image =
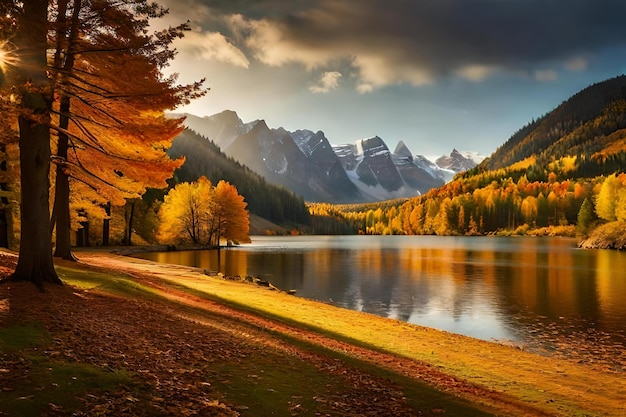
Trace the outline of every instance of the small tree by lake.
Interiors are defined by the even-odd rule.
[[[195,182],[180,183],[170,190],[160,208],[159,215],[160,224],[159,233],[159,238],[162,242],[173,243],[189,243],[197,245],[203,244],[219,246],[221,240],[240,242],[249,242],[249,216],[243,196],[239,195],[236,188],[232,185],[225,181],[220,181],[216,187],[205,177],[201,177]]]

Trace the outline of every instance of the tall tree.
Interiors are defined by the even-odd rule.
[[[11,276],[12,281],[31,281],[42,291],[46,282],[61,284],[53,264],[49,211],[49,177],[51,150],[50,145],[50,113],[53,98],[51,86],[47,74],[47,64],[48,0],[30,0],[23,3],[21,12],[18,16],[18,30],[16,42],[20,52],[20,71],[23,78],[16,85],[20,101],[20,112],[18,117],[21,185],[21,233],[19,257],[15,272]]]
[[[176,54],[169,46],[174,39],[183,35],[185,25],[148,35],[149,20],[165,16],[166,10],[146,0],[134,0],[122,2],[115,0],[93,2],[74,0],[72,4],[73,10],[68,24],[60,17],[64,0],[59,2],[59,10],[56,46],[64,49],[54,66],[60,96],[58,133],[59,141],[55,209],[57,224],[57,255],[71,259],[69,235],[69,178],[75,179],[73,187],[79,189],[89,186],[108,201],[93,201],[99,205],[123,205],[125,199],[137,198],[149,187],[166,187],[165,181],[183,161],[171,161],[165,152],[172,140],[182,129],[182,120],[165,118],[163,112],[204,94],[202,81],[188,85],[177,85],[175,76],[163,77],[162,70]]]

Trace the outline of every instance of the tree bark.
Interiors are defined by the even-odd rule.
[[[60,111],[59,126],[61,130],[58,135],[57,155],[59,160],[56,169],[54,207],[56,227],[56,242],[54,256],[67,260],[76,260],[71,248],[70,193],[69,177],[64,169],[63,163],[68,159],[69,136],[64,132],[69,128],[70,114],[70,96],[64,93],[60,99]],[[66,57],[63,66],[62,84],[66,82],[67,74],[73,70],[75,57],[74,51],[79,29],[79,13],[83,3],[79,0],[75,0]],[[61,50],[62,44],[61,37],[67,36],[66,21],[65,15],[67,7],[67,1],[60,1],[59,6],[59,15],[57,33],[57,53]],[[55,56],[55,65],[61,68],[61,58]]]
[[[133,228],[134,216],[136,200],[134,199],[128,201],[126,209],[126,229],[125,231],[123,245],[132,246],[132,238]],[[127,207],[130,205],[130,208]]]
[[[111,204],[110,202],[105,206],[105,210],[106,216],[103,221],[102,241],[102,245],[105,246],[109,246],[110,236],[110,224],[111,208]]]
[[[21,235],[19,257],[15,272],[10,278],[14,281],[30,281],[43,291],[44,283],[62,284],[54,268],[50,228],[49,177],[51,151],[50,146],[50,112],[52,101],[51,90],[46,71],[47,29],[48,25],[47,14],[48,0],[30,0],[24,3],[23,12],[19,25],[18,41],[22,59],[23,73],[27,78],[20,88],[22,107],[18,120],[20,135],[19,141],[21,185]]]
[[[67,135],[59,132],[58,141],[57,156],[61,159],[56,168],[55,193],[54,199],[56,218],[56,242],[54,256],[67,260],[76,260],[71,250],[71,232],[69,202],[70,200],[70,192],[69,177],[64,171],[62,164],[67,158],[68,154],[68,139]],[[66,130],[70,119],[66,116],[69,112],[70,106],[70,100],[68,96],[62,96],[61,101],[60,110],[61,114],[60,127]]]

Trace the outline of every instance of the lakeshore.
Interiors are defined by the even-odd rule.
[[[240,359],[238,366],[253,367],[255,361],[265,362],[267,351],[287,355],[279,361],[282,374],[288,380],[308,366],[301,363],[285,368],[297,358],[315,358],[309,377],[329,374],[314,364],[323,356],[326,366],[340,368],[342,378],[361,378],[344,394],[354,413],[339,414],[329,397],[313,395],[309,398],[295,394],[286,399],[282,415],[315,415],[312,409],[327,410],[325,415],[358,415],[366,410],[377,415],[385,415],[383,410],[396,407],[398,415],[434,414],[445,412],[449,415],[620,415],[624,413],[626,389],[623,374],[562,359],[549,358],[522,351],[518,348],[479,340],[357,312],[350,311],[240,282],[234,282],[208,276],[199,268],[165,265],[98,252],[78,252],[80,264],[62,263],[57,268],[67,287],[49,289],[42,299],[70,297],[77,301],[88,299],[113,312],[120,308],[120,302],[147,309],[144,313],[134,312],[135,321],[125,322],[127,335],[114,350],[121,355],[132,355],[124,349],[141,343],[133,338],[133,331],[146,338],[141,330],[154,320],[163,323],[162,332],[174,347],[188,342],[198,356],[209,357],[216,355],[226,357],[247,351],[246,359]],[[205,393],[202,397],[222,413],[205,415],[254,415],[250,410],[251,394],[243,398],[232,385],[205,380],[212,388],[212,397]],[[13,283],[0,286],[1,296],[18,310],[54,309],[46,303],[32,302],[38,299],[32,288],[22,288]],[[198,337],[180,336],[178,327],[193,326],[194,330],[187,329],[188,334],[196,335],[211,328],[235,338],[231,347],[207,345],[196,346],[188,340],[197,341]],[[143,354],[154,350],[159,361],[178,361],[163,354],[168,351],[161,341],[151,339]],[[266,367],[262,375],[256,370],[238,378],[245,380],[247,388],[260,385],[271,367]],[[21,307],[10,301],[12,294],[33,291],[28,306]],[[98,332],[98,323],[110,331],[113,322],[124,318],[115,316],[110,320],[88,324],[92,332]],[[218,370],[212,377],[218,380],[237,373],[234,368]],[[72,318],[81,315],[66,305],[68,315],[65,326],[73,327]],[[18,319],[10,309],[1,316],[6,327],[5,316]],[[385,384],[375,375],[382,372],[389,383]],[[133,371],[122,360],[117,366]],[[110,368],[114,360],[108,357],[105,362]],[[163,402],[148,401],[152,405],[163,406]],[[264,352],[258,359],[251,352]],[[332,385],[328,380],[319,387]],[[267,391],[255,396],[267,397]],[[238,342],[246,347],[235,348]],[[77,349],[68,349],[78,356]]]

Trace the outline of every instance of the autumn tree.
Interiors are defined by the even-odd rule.
[[[213,210],[213,187],[210,181],[205,177],[201,177],[195,182],[191,183],[187,182],[181,183],[172,188],[165,197],[159,212],[160,225],[159,240],[167,242],[190,242],[194,244],[206,244],[210,242],[212,230],[211,217]]]
[[[166,196],[159,212],[160,226],[159,237],[161,241],[170,242],[189,242],[193,244],[209,244],[218,246],[221,239],[237,242],[249,242],[249,216],[243,197],[239,195],[236,188],[225,181],[220,181],[216,187],[205,177],[201,177],[194,183],[181,183],[172,188]]]
[[[244,200],[244,197],[238,194],[237,188],[224,180],[218,182],[214,192],[214,207],[213,216],[215,220],[217,235],[214,243],[219,245],[222,238],[229,242],[233,242],[237,243],[244,242],[249,242],[249,214],[246,208],[247,204]]]
[[[50,141],[50,114],[53,100],[52,91],[47,72],[48,0],[30,0],[21,4],[15,11],[18,24],[16,41],[20,54],[20,78],[14,82],[19,102],[19,114],[18,118],[20,159],[21,193],[21,230],[19,259],[11,280],[32,282],[42,291],[45,282],[61,284],[53,265],[49,212],[49,177],[51,152]]]
[[[57,225],[56,255],[71,259],[69,233],[69,178],[74,179],[73,184],[83,195],[87,186],[95,191],[98,197],[93,199],[95,206],[123,205],[126,199],[136,199],[149,187],[166,187],[165,181],[183,161],[170,161],[166,153],[171,141],[182,129],[181,119],[167,119],[163,112],[204,94],[202,81],[188,85],[177,85],[175,76],[165,77],[162,72],[176,53],[170,46],[173,40],[183,35],[185,25],[148,35],[148,27],[152,19],[163,17],[167,11],[156,4],[146,0],[89,2],[81,0],[74,0],[70,9],[67,0],[60,0],[58,4],[56,32],[56,51],[53,69],[59,92],[57,172],[55,210]],[[128,237],[132,228],[132,221],[128,221]]]
[[[606,177],[600,189],[600,191],[597,197],[595,206],[598,217],[608,221],[616,221],[616,212],[619,182],[614,173]]]

